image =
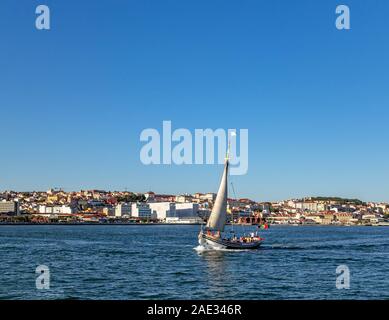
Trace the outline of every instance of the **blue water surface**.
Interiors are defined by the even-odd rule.
[[[389,227],[288,226],[276,227],[260,231],[265,240],[260,250],[244,251],[196,251],[199,226],[171,226],[167,225],[141,226],[69,226],[42,225],[38,226],[0,226],[0,299],[196,299],[389,299]],[[47,265],[50,271],[50,288],[43,290],[36,289],[37,265]],[[336,289],[336,267],[346,265],[350,271],[350,289]]]

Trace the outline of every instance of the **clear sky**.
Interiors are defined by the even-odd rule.
[[[67,190],[93,188],[171,193],[217,192],[222,167],[217,165],[145,166],[139,160],[139,134],[145,128],[161,129],[163,120],[171,120],[174,128],[249,128],[249,169],[247,175],[233,177],[237,196],[263,201],[314,195],[357,197],[364,200],[389,201],[389,2],[385,0],[359,1],[309,1],[212,0],[62,1],[47,0],[29,1],[2,0],[0,26],[1,47],[0,54],[0,190],[45,190],[51,187],[61,187]],[[51,31],[38,31],[35,27],[35,7],[45,3],[51,8]],[[351,13],[351,30],[338,31],[335,27],[335,7],[343,3],[349,5]]]

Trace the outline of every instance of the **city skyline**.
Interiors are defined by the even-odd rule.
[[[79,193],[83,191],[95,191],[109,193],[127,193],[139,195],[143,195],[151,193],[157,194],[158,195],[187,196],[192,196],[198,194],[206,195],[208,194],[212,194],[216,195],[217,191],[207,191],[185,192],[172,193],[166,192],[160,192],[153,190],[144,191],[130,190],[126,188],[122,189],[115,189],[93,188],[66,190],[60,187],[55,187],[53,188],[49,188],[46,190],[13,190],[9,189],[7,190],[0,190],[0,195],[7,192],[26,193],[43,193],[54,192],[75,193]],[[267,203],[265,202],[274,203],[290,200],[312,201],[309,199],[315,199],[319,198],[330,199],[357,200],[362,201],[366,203],[389,203],[385,201],[375,201],[367,199],[363,199],[352,197],[344,197],[336,195],[307,195],[300,197],[292,197],[280,199],[272,200],[253,198],[247,197],[243,195],[241,196],[235,196],[230,192],[227,199],[233,199],[237,200],[242,199],[248,199],[255,202],[260,203]],[[327,199],[322,201],[328,201]]]
[[[367,7],[360,1],[347,1],[351,11],[351,30],[336,30],[335,25],[337,0],[318,3],[303,0],[297,3],[248,1],[244,5],[226,1],[174,1],[152,5],[135,1],[117,4],[102,0],[91,8],[87,3],[48,1],[52,14],[50,31],[39,31],[34,27],[36,0],[23,7],[12,1],[7,0],[5,7],[12,14],[2,17],[0,33],[5,44],[0,56],[4,63],[0,77],[0,102],[3,121],[0,130],[3,151],[0,160],[0,190],[46,190],[56,185],[66,190],[95,189],[150,191],[173,194],[217,191],[222,165],[174,165],[144,166],[139,159],[141,131],[148,127],[160,129],[164,120],[171,120],[174,128],[249,129],[249,163],[247,175],[232,177],[238,197],[262,201],[272,201],[309,196],[337,196],[377,202],[389,202],[388,140],[389,98],[386,87],[389,82],[387,3],[381,1]]]
[[[153,192],[138,194],[126,191],[82,190],[74,192],[66,192],[60,189],[52,189],[42,192],[12,192],[0,193],[0,223],[96,223],[101,224],[108,223],[131,224],[135,223],[200,224],[211,221],[212,212],[217,209],[220,202],[220,193],[170,194],[157,194]],[[306,225],[363,225],[388,226],[389,203],[364,202],[357,199],[345,199],[337,197],[312,197],[301,199],[287,199],[277,202],[259,202],[248,198],[235,199],[224,195],[223,190],[223,198],[225,202],[225,219],[233,219],[238,224],[263,224],[264,218],[269,224]]]

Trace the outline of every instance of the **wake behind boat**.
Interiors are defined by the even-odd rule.
[[[220,185],[214,205],[210,216],[204,229],[202,228],[198,236],[200,245],[216,249],[257,249],[263,240],[257,233],[252,233],[248,236],[244,236],[238,237],[234,234],[233,236],[227,236],[223,233],[226,224],[227,216],[227,204],[228,182],[229,154],[228,150],[223,173]]]

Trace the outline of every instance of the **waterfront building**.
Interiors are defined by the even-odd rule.
[[[162,221],[166,219],[168,217],[176,217],[176,204],[172,202],[153,202],[155,203],[150,203],[148,204],[154,214],[156,215],[157,219]]]
[[[152,213],[152,211],[148,204],[144,203],[133,203],[131,209],[131,215],[132,217],[148,219],[152,219],[156,217],[156,215]]]
[[[152,211],[156,216],[158,220],[165,221],[169,218],[187,218],[192,217],[199,218],[199,204],[191,202],[192,203],[184,203],[162,202],[156,202],[154,203],[150,203],[148,204]]]
[[[166,223],[170,223],[185,224],[199,224],[203,223],[203,220],[199,217],[189,217],[185,218],[173,217],[167,217],[166,219]]]
[[[337,214],[336,215],[336,221],[337,221],[343,224],[350,224],[350,223],[353,218],[353,217],[352,213],[346,212],[342,212]]]
[[[176,217],[180,218],[199,217],[199,204],[195,203],[176,203]]]
[[[115,210],[115,214],[114,212],[115,217],[130,216],[131,216],[131,212],[132,204],[123,203],[121,204],[116,205]]]
[[[366,223],[377,224],[381,222],[384,222],[384,219],[381,217],[377,216],[373,214],[364,214],[366,215],[362,215],[362,221]]]
[[[325,212],[323,213],[322,224],[329,224],[333,223],[336,219],[336,212],[334,211],[328,211],[330,212]]]
[[[316,223],[321,224],[323,220],[324,216],[320,214],[312,214],[305,216],[306,221],[307,220],[311,220],[315,222]]]
[[[19,202],[17,201],[0,201],[0,214],[9,214],[20,215],[19,204]]]
[[[353,222],[353,214],[351,213],[346,212],[328,211],[329,212],[325,212],[321,215],[323,216],[322,220],[322,224],[331,224],[335,223],[342,224],[349,224]]]

